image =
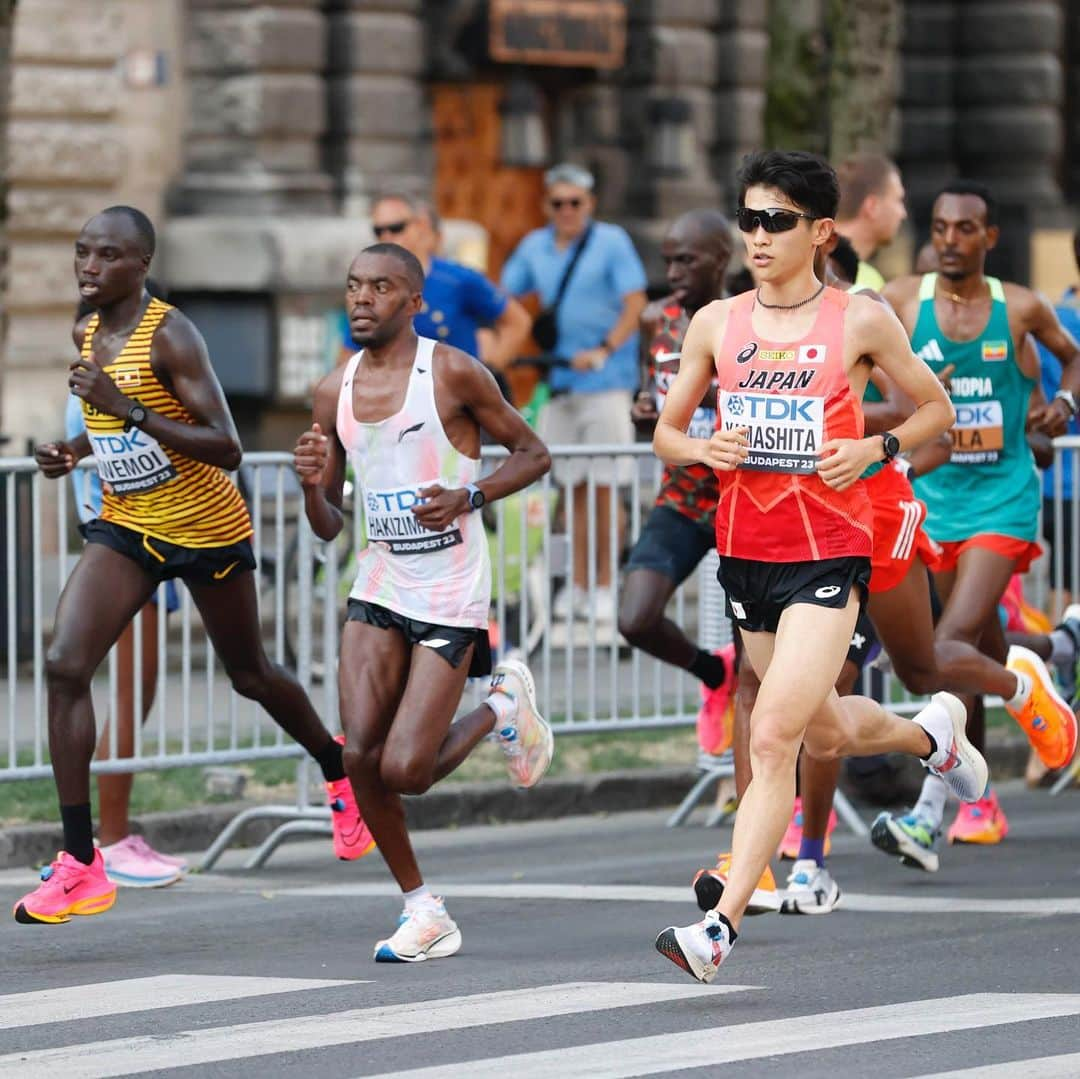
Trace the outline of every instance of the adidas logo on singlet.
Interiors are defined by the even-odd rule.
[[[931,339],[916,354],[919,359],[925,362],[940,362],[944,360],[944,356],[939,344],[936,339]]]

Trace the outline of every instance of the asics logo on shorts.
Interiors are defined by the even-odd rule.
[[[842,591],[841,586],[833,585],[819,587],[814,593],[815,597],[821,599],[829,599],[838,595]]]
[[[419,642],[422,645],[431,648],[438,648],[443,647],[451,643],[448,639],[440,638],[430,638],[428,639],[424,639]]]
[[[746,614],[744,606],[740,603],[732,600],[731,605],[732,610],[736,618],[742,620],[746,620]]]

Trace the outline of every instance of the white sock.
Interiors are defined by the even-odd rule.
[[[498,692],[493,692],[482,702],[492,710],[496,718],[496,728],[505,724],[517,714],[517,702],[506,693]]]
[[[1048,634],[1052,649],[1050,662],[1056,666],[1060,666],[1076,662],[1077,658],[1076,648],[1071,635],[1066,630],[1054,629]]]
[[[936,827],[941,827],[948,795],[948,787],[944,780],[937,776],[929,774],[925,779],[917,802],[913,810],[914,814],[930,822]]]
[[[421,884],[419,887],[403,894],[405,912],[411,912],[422,907],[437,905],[437,900],[426,884]]]
[[[1014,671],[1013,672],[1017,682],[1017,687],[1013,697],[1005,701],[1006,706],[1016,709],[1023,705],[1030,695],[1033,687],[1031,677],[1020,672]]]

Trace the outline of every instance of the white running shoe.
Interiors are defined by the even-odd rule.
[[[376,962],[396,963],[401,962],[410,963],[451,956],[461,950],[462,936],[456,924],[448,915],[441,899],[434,902],[403,913],[399,920],[397,929],[389,939],[377,941],[373,955]]]
[[[938,750],[922,764],[931,772],[940,777],[963,802],[975,802],[982,796],[989,780],[988,766],[983,756],[968,740],[965,732],[967,716],[963,703],[952,694],[940,692],[932,696],[931,703],[913,718],[935,741]]]
[[[552,760],[554,748],[553,734],[550,726],[537,710],[535,685],[529,668],[520,660],[506,659],[495,667],[491,683],[491,694],[504,694],[516,704],[516,710],[491,733],[503,751],[511,780],[518,788],[529,788],[535,785],[545,774]]]
[[[656,939],[655,946],[660,953],[699,981],[708,984],[714,979],[720,966],[732,949],[734,942],[727,926],[714,911],[709,911],[701,921],[685,927],[669,927],[662,931]]]
[[[833,911],[839,903],[841,895],[840,889],[826,868],[819,866],[814,859],[796,860],[787,880],[787,885],[781,908],[781,913],[794,914],[824,914]]]

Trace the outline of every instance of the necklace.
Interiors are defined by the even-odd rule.
[[[792,304],[787,305],[781,304],[772,304],[762,301],[760,297],[760,287],[756,290],[755,297],[757,303],[764,308],[774,310],[793,310],[803,307],[817,299],[826,287],[824,281],[815,292],[810,296],[802,301]]]
[[[945,298],[954,303],[966,306],[976,299],[981,299],[981,297],[973,297],[969,298],[961,296],[957,293],[940,286],[940,277],[938,283]]]

